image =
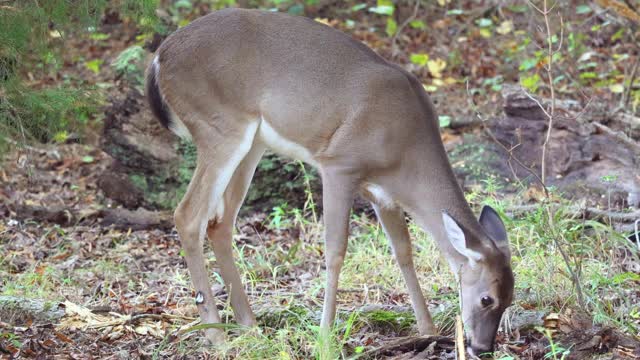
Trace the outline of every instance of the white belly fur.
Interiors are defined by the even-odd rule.
[[[261,117],[261,121],[258,134],[260,140],[269,148],[276,153],[290,157],[294,159],[303,161],[317,167],[318,165],[310,151],[301,145],[283,137],[272,127],[264,117]]]
[[[370,183],[366,183],[364,186],[367,191],[374,197],[374,202],[382,208],[388,208],[390,209],[396,207],[396,205],[394,201],[388,193],[379,185]]]

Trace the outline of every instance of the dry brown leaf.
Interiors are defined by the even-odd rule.
[[[605,8],[614,10],[617,14],[630,20],[640,23],[640,14],[637,13],[624,3],[619,1],[613,0],[596,0],[596,3]]]

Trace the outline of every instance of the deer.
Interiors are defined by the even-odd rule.
[[[414,268],[411,238],[407,227],[405,210],[415,223],[434,238],[459,283],[461,312],[470,352],[477,354],[492,351],[503,312],[512,303],[514,284],[507,233],[499,214],[489,206],[483,207],[477,220],[458,183],[442,142],[435,108],[419,80],[401,67],[387,61],[364,44],[336,29],[305,17],[255,10],[230,8],[212,12],[177,30],[162,42],[147,70],[145,91],[152,112],[162,125],[182,137],[191,139],[197,149],[196,168],[186,192],[173,215],[195,292],[195,301],[202,323],[221,323],[220,317],[208,278],[203,249],[204,236],[208,238],[230,299],[235,321],[241,325],[256,326],[256,320],[234,262],[232,236],[235,222],[258,163],[266,149],[290,158],[301,160],[317,168],[321,177],[326,275],[326,282],[320,330],[326,332],[334,326],[339,276],[345,257],[349,232],[349,217],[355,196],[360,195],[370,202],[390,244],[406,284],[420,335],[433,335],[437,333]],[[226,335],[221,329],[205,329],[205,338],[212,344],[224,343]]]

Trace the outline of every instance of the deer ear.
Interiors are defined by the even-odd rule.
[[[479,222],[486,233],[500,250],[509,252],[509,245],[505,227],[498,213],[493,208],[485,205],[482,209],[479,219]]]
[[[468,247],[465,235],[461,227],[446,211],[443,211],[442,216],[445,232],[448,239],[456,251],[468,259],[471,266],[475,266],[475,263],[483,259],[483,255],[480,253]]]

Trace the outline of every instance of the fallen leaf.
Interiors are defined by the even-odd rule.
[[[543,321],[544,321],[544,327],[550,330],[555,330],[558,328],[560,319],[559,314],[555,313],[551,313],[545,317]]]
[[[505,20],[507,21],[503,21],[496,29],[497,32],[502,35],[505,35],[513,31],[514,26],[512,21],[510,20]]]
[[[431,59],[427,61],[427,67],[429,71],[430,74],[435,78],[441,78],[442,76],[442,72],[446,67],[446,61],[438,58],[436,59]]]
[[[621,84],[613,84],[609,86],[610,91],[613,93],[623,93],[624,91],[624,86]]]
[[[64,342],[72,344],[73,342],[73,340],[68,337],[64,334],[57,331],[55,331],[54,334],[58,339]]]

